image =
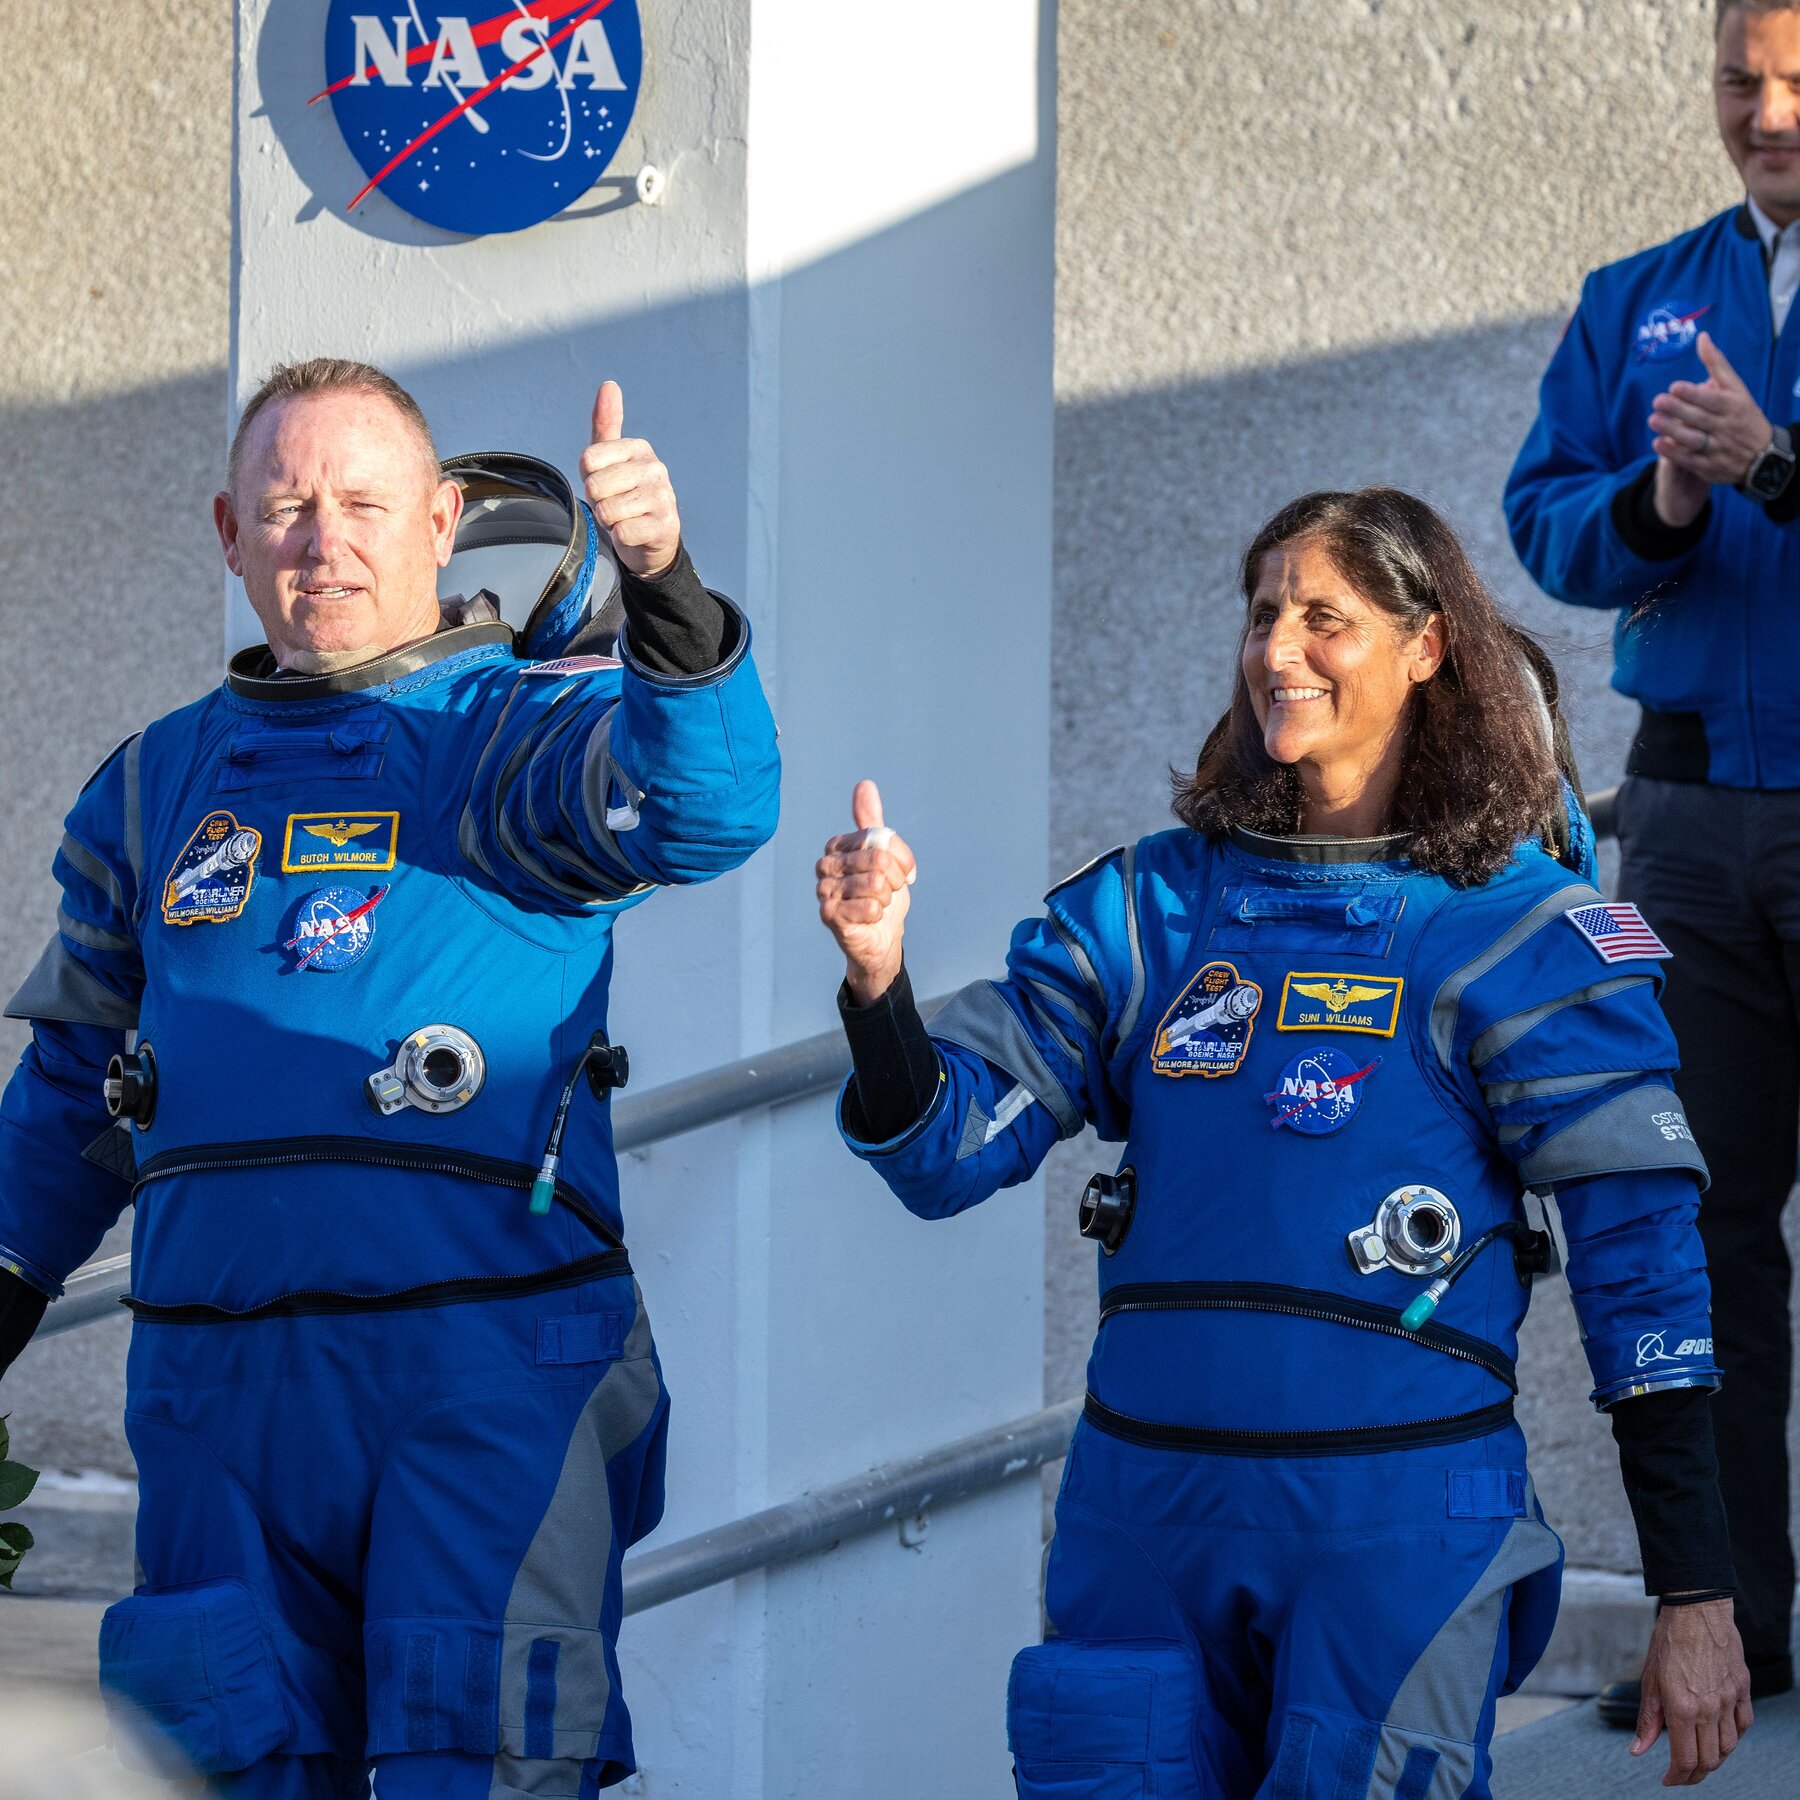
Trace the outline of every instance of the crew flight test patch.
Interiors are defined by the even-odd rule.
[[[1404,978],[1328,972],[1291,972],[1285,978],[1276,1022],[1278,1031],[1340,1031],[1392,1037],[1397,1029]]]
[[[241,825],[231,812],[219,809],[203,818],[175,860],[163,885],[162,916],[168,924],[184,926],[205,922],[221,923],[236,919],[245,909],[254,877],[254,863],[263,842],[260,831]]]
[[[287,873],[345,869],[383,872],[395,867],[400,814],[395,810],[342,813],[304,813],[288,815],[280,867]]]
[[[1233,964],[1221,961],[1206,964],[1185,987],[1162,1020],[1153,1041],[1151,1059],[1154,1072],[1171,1076],[1199,1075],[1210,1079],[1232,1074],[1243,1064],[1263,992],[1257,984],[1242,979]]]

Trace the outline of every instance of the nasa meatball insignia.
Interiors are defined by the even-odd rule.
[[[377,887],[366,895],[351,888],[334,886],[317,889],[300,903],[295,919],[294,934],[283,947],[296,952],[296,968],[330,973],[346,969],[361,959],[371,945],[375,930],[374,910],[389,892],[386,886]]]
[[[544,0],[529,12],[520,4],[419,1],[406,9],[359,0],[331,0],[323,32],[326,86],[311,99],[329,102],[345,144],[368,179],[345,207],[352,213],[375,192],[416,217],[448,231],[473,235],[520,230],[549,218],[579,201],[607,170],[633,117],[643,74],[643,37],[636,0]]]
[[[220,810],[208,814],[195,829],[169,871],[162,893],[162,915],[167,924],[183,926],[206,922],[221,923],[238,918],[245,909],[253,881],[255,860],[262,846],[261,832],[241,824],[230,811]]]
[[[1712,310],[1711,305],[1684,298],[1667,298],[1654,303],[1637,322],[1632,333],[1633,358],[1639,362],[1661,362],[1674,360],[1694,348],[1701,328],[1699,321]]]
[[[1381,1065],[1381,1057],[1354,1058],[1335,1046],[1326,1045],[1299,1051],[1285,1066],[1275,1091],[1264,1096],[1274,1109],[1272,1129],[1288,1128],[1307,1136],[1324,1136],[1345,1128],[1361,1109],[1365,1081]]]
[[[1206,963],[1188,983],[1161,1022],[1152,1043],[1151,1061],[1155,1073],[1172,1076],[1198,1075],[1213,1078],[1231,1075],[1241,1066],[1249,1044],[1262,995],[1259,985],[1242,979],[1233,964],[1223,961]]]

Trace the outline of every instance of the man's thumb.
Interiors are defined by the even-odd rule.
[[[1729,361],[1707,332],[1702,331],[1698,336],[1697,349],[1704,366],[1714,378],[1723,381],[1735,380],[1735,373]]]
[[[879,828],[884,824],[882,802],[877,784],[873,780],[865,779],[858,782],[853,793],[853,815],[856,826],[860,829]]]
[[[592,421],[592,441],[597,443],[618,441],[622,438],[624,417],[622,391],[618,383],[609,379],[602,383],[596,396]]]

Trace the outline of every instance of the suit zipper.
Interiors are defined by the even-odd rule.
[[[1501,1372],[1495,1362],[1457,1344],[1406,1329],[1397,1320],[1390,1322],[1319,1304],[1300,1305],[1261,1297],[1186,1296],[1161,1298],[1102,1299],[1100,1324],[1116,1313],[1162,1311],[1250,1311],[1319,1320],[1399,1338],[1466,1362],[1498,1377],[1516,1393],[1516,1381]]]

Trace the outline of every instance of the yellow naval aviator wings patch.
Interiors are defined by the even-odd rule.
[[[1276,1023],[1278,1031],[1343,1031],[1391,1037],[1396,1033],[1405,978],[1294,970],[1285,977]]]
[[[399,811],[351,811],[290,814],[287,819],[281,866],[283,872],[302,873],[335,869],[386,871],[396,866]]]

